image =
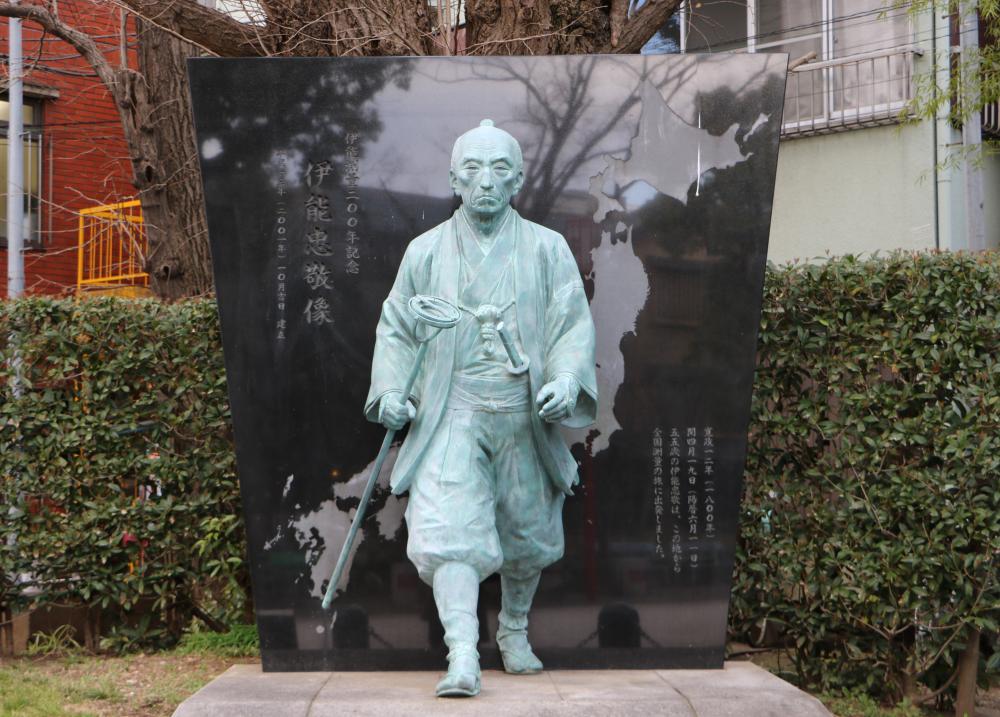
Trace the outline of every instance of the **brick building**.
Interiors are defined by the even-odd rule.
[[[70,46],[30,22],[23,22],[25,161],[25,293],[62,294],[76,289],[79,211],[90,207],[124,201],[134,196],[127,150],[119,118],[111,96],[85,60]],[[112,63],[127,62],[135,68],[134,26],[118,9],[97,0],[62,0],[58,4],[59,19],[93,37]],[[9,105],[5,88],[0,97],[0,181],[6,184]],[[0,208],[0,297],[7,294],[6,260],[6,195],[1,195]],[[0,51],[6,66],[9,34],[8,20],[0,17]]]

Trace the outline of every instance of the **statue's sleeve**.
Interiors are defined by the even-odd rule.
[[[575,378],[581,389],[575,412],[561,424],[574,428],[586,427],[596,419],[597,393],[595,362],[595,329],[581,278],[571,251],[563,238],[559,236],[549,267],[551,292],[545,315],[546,329],[546,343],[544,381],[548,382],[561,374],[569,374]]]
[[[371,383],[365,405],[365,416],[369,421],[378,422],[379,404],[382,396],[392,391],[402,392],[410,370],[414,364],[418,346],[414,332],[416,323],[407,306],[409,299],[416,293],[415,284],[418,261],[412,243],[405,253],[392,288],[383,305],[376,331],[376,339],[371,374]]]

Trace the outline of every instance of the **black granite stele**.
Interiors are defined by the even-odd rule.
[[[514,204],[524,216],[564,234],[580,266],[597,328],[599,419],[594,427],[568,434],[580,467],[580,485],[565,506],[566,557],[545,571],[532,614],[531,641],[548,668],[718,667],[722,664],[786,67],[784,55],[725,56],[192,60],[190,71],[263,662],[266,670],[441,668],[444,649],[431,593],[405,557],[404,499],[388,494],[386,469],[369,510],[344,593],[327,614],[319,604],[384,431],[362,417],[378,315],[408,241],[445,219],[457,206],[448,184],[450,149],[457,136],[489,117],[520,140],[525,156],[526,184]],[[480,605],[484,667],[500,664],[492,640],[500,603],[496,576],[483,583]]]

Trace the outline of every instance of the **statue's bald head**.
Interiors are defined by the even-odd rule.
[[[451,165],[453,170],[461,160],[462,149],[470,145],[491,143],[508,147],[512,158],[516,164],[515,172],[520,172],[523,168],[523,158],[520,146],[516,139],[509,133],[495,126],[493,120],[485,119],[480,122],[479,126],[464,133],[456,141],[453,147],[451,158]]]
[[[503,215],[510,203],[511,199],[522,187],[524,178],[522,154],[518,142],[508,133],[495,127],[491,120],[483,120],[478,127],[465,133],[458,138],[453,148],[450,173],[451,186],[456,195],[461,196],[466,209],[481,217],[498,217]]]

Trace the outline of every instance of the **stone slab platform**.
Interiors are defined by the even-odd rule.
[[[272,717],[411,716],[439,715],[507,717],[524,715],[558,717],[657,715],[668,717],[832,717],[819,701],[750,662],[728,662],[723,670],[605,670],[549,671],[529,676],[513,676],[497,671],[484,671],[480,697],[468,699],[438,699],[432,693],[441,672],[345,672],[263,673],[259,665],[235,665],[179,706],[173,717]]]

